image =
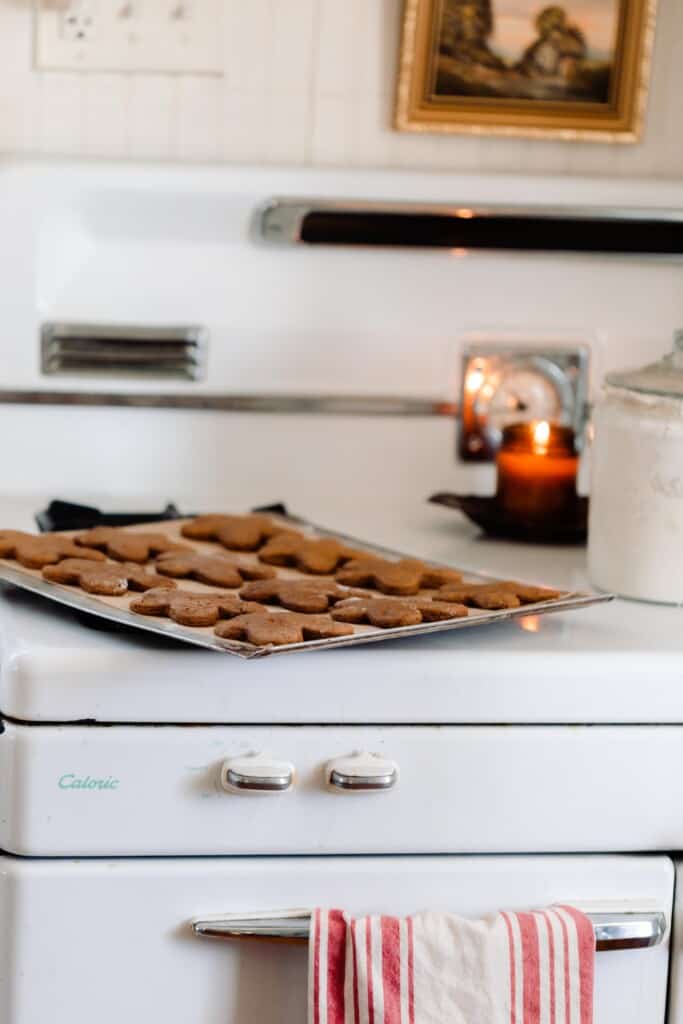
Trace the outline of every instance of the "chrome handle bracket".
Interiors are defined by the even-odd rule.
[[[277,793],[289,791],[292,784],[292,774],[288,773],[275,776],[269,776],[247,775],[228,768],[224,776],[225,788],[233,791],[250,792],[262,792]]]
[[[293,787],[295,775],[294,766],[284,761],[276,761],[265,754],[253,754],[229,759],[222,763],[220,778],[222,787],[226,792],[246,795],[253,794],[276,794],[289,792]]]
[[[393,762],[379,755],[362,751],[357,751],[349,756],[339,757],[329,762],[325,767],[325,779],[327,787],[333,792],[346,793],[378,793],[390,791],[396,786],[399,776],[398,766]]]
[[[383,774],[371,775],[358,775],[344,773],[333,769],[329,776],[329,785],[339,790],[359,792],[383,792],[391,789],[397,784],[397,774],[395,770]]]

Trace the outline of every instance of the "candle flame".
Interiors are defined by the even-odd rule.
[[[520,628],[526,632],[537,633],[540,629],[540,620],[539,616],[527,616],[518,620]]]
[[[473,219],[475,215],[473,210],[469,208],[460,208],[456,210],[456,216],[462,219]]]
[[[473,394],[479,391],[485,379],[485,375],[481,369],[476,368],[472,370],[466,375],[465,388],[467,392]]]
[[[533,425],[532,435],[534,451],[539,454],[546,454],[547,448],[550,437],[550,424],[546,421],[541,421]]]

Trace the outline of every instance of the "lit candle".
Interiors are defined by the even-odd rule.
[[[571,428],[551,424],[545,421],[515,424],[504,429],[502,443],[497,455],[498,482],[497,499],[501,510],[512,519],[523,521],[546,521],[554,517],[561,518],[574,512],[577,501],[576,484],[578,461],[574,446],[574,434]]]

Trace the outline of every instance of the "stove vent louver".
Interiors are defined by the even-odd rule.
[[[204,378],[208,332],[201,326],[168,326],[164,327],[54,322],[46,322],[41,328],[41,370],[44,375],[120,376],[150,379],[178,379],[197,381]]]

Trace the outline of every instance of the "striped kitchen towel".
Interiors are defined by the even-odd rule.
[[[427,912],[404,918],[381,916],[354,918],[339,910],[316,910],[312,916],[309,959],[309,1024],[592,1024],[595,939],[592,924],[586,916],[569,906],[557,906],[533,913],[501,912],[475,921],[444,913]]]

